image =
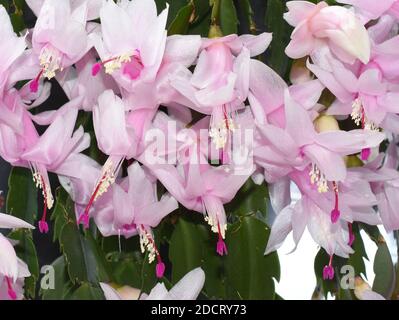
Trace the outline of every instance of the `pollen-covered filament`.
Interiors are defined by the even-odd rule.
[[[95,201],[107,191],[111,185],[115,182],[116,174],[119,170],[123,162],[124,158],[120,158],[116,164],[109,158],[104,165],[102,169],[101,177],[96,184],[93,192],[83,214],[79,217],[78,224],[83,223],[85,228],[88,228],[89,224],[89,213],[90,209]]]
[[[43,176],[38,170],[35,164],[31,163],[30,165],[34,182],[37,188],[42,190],[43,199],[44,201],[42,218],[39,222],[39,231],[42,233],[47,233],[49,229],[46,221],[47,213],[47,209],[51,209],[52,208],[54,203],[54,199],[49,185],[46,181]]]
[[[50,47],[47,46],[42,49],[39,59],[43,72],[42,75],[49,80],[55,77],[56,73],[59,69],[61,71],[63,70],[62,63],[62,55],[57,49]]]
[[[234,122],[231,114],[227,110],[224,104],[222,108],[223,112],[222,120],[217,117],[212,116],[211,122],[211,126],[209,132],[209,136],[211,137],[212,141],[215,145],[216,149],[223,149],[228,141],[229,134],[233,132],[237,129],[235,122]]]
[[[92,71],[92,75],[96,76],[103,66],[105,69],[105,73],[109,74],[113,74],[117,70],[122,69],[122,73],[127,76],[131,79],[134,80],[139,77],[141,72],[144,67],[141,59],[139,50],[135,50],[134,54],[124,54],[104,60],[93,65]]]
[[[316,164],[312,163],[310,173],[309,171],[310,180],[311,184],[315,184],[317,185],[317,189],[319,193],[324,193],[328,192],[329,188],[328,186],[328,182],[325,176],[321,171]]]
[[[224,241],[225,237],[225,233],[227,229],[227,225],[225,224],[221,225],[217,219],[212,219],[212,217],[211,216],[207,216],[206,215],[205,220],[211,226],[211,230],[216,233],[218,234],[218,239],[217,243],[216,248],[217,253],[221,256],[228,254],[227,247]]]
[[[363,108],[361,100],[358,98],[356,99],[355,99],[352,105],[352,110],[351,117],[357,126],[361,126],[363,130],[374,131],[379,131],[379,127],[373,122],[368,120],[365,114],[364,108]]]
[[[145,225],[141,225],[138,229],[140,238],[140,243],[141,253],[145,253],[146,250],[149,254],[148,259],[149,259],[149,263],[152,263],[157,257],[156,274],[158,278],[162,278],[164,274],[165,268],[165,267],[158,249],[155,243],[152,233],[148,231],[147,230],[144,226]]]

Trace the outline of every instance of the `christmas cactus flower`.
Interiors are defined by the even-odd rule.
[[[161,0],[0,0],[0,212],[0,238],[0,300],[147,300],[148,305],[153,300],[229,300],[310,298],[314,299],[393,300],[399,299],[397,244],[399,240],[399,0],[258,1],[206,0],[169,1]],[[160,315],[189,312],[185,307],[170,307],[157,303],[150,313]],[[218,303],[218,314],[247,311]],[[295,254],[285,257],[292,236]]]

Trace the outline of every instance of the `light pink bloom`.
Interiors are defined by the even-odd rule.
[[[163,277],[165,267],[155,241],[151,228],[156,227],[164,217],[179,207],[176,200],[168,194],[164,194],[161,199],[158,200],[156,184],[155,181],[151,181],[148,176],[137,162],[128,167],[128,178],[120,182],[120,184],[114,184],[112,190],[112,200],[109,204],[112,210],[100,210],[94,214],[96,223],[101,232],[104,236],[117,235],[122,235],[128,238],[139,233],[142,252],[146,250],[149,252],[149,261],[150,263],[157,259],[156,272],[158,278]]]
[[[23,278],[21,282],[20,278],[28,277],[30,274],[24,262],[17,258],[12,242],[9,240],[0,233],[0,299],[12,299],[10,300],[22,299],[22,294]],[[18,218],[8,215],[0,213],[0,229],[29,228],[34,230],[33,226]]]
[[[167,33],[165,29],[167,19],[168,7],[158,16],[155,2],[152,0],[136,1],[123,1],[116,5],[113,1],[106,1],[103,6],[100,12],[101,20],[102,40],[98,39],[96,47],[102,61],[93,66],[93,75],[96,75],[104,65],[106,73],[111,74],[115,79],[119,85],[128,91],[133,91],[136,86],[143,82],[150,83],[154,81],[161,64],[165,48]]]
[[[399,92],[394,84],[387,81],[378,63],[372,61],[366,65],[362,65],[359,69],[358,76],[343,64],[326,51],[313,59],[316,64],[307,63],[308,67],[318,78],[337,98],[337,99],[327,111],[328,114],[335,115],[350,115],[357,125],[366,130],[376,130],[380,127],[399,132],[399,118],[397,115],[399,108],[396,102],[399,97]]]
[[[269,182],[273,182],[294,170],[303,170],[306,166],[312,165],[309,174],[310,178],[318,187],[321,193],[325,191],[327,181],[344,181],[346,174],[346,166],[342,156],[356,153],[365,148],[378,146],[384,138],[383,134],[376,132],[369,132],[361,130],[354,130],[349,132],[341,131],[328,131],[319,133],[315,130],[314,125],[308,113],[300,104],[293,100],[288,91],[286,91],[285,100],[285,123],[283,128],[268,124],[258,125],[258,131],[257,146],[254,151],[255,160],[258,165],[264,168],[266,177]]]
[[[295,28],[291,36],[291,41],[286,50],[286,54],[293,59],[298,59],[310,55],[317,50],[322,44],[327,44],[333,53],[342,61],[352,64],[357,58],[364,63],[368,63],[370,56],[370,42],[368,34],[361,21],[349,9],[339,6],[330,6],[325,2],[321,2],[316,5],[310,2],[304,1],[291,1],[286,4],[289,10],[284,16],[286,21]]]
[[[373,161],[361,168],[353,169],[360,173],[361,177],[367,181],[370,181],[372,189],[378,200],[378,209],[381,216],[382,222],[387,232],[399,229],[399,216],[396,208],[399,204],[397,194],[397,189],[399,186],[399,174],[397,170],[399,162],[397,148],[395,140],[390,143],[387,151],[385,159],[383,159],[384,154],[382,154]]]
[[[182,278],[168,291],[163,283],[158,283],[151,291],[148,295],[144,293],[141,294],[140,300],[195,300],[200,293],[204,285],[205,279],[205,275],[204,271],[200,268],[196,268],[189,272]],[[104,283],[99,283],[104,293],[106,300],[126,300],[118,290],[113,288],[109,285]]]
[[[227,143],[237,126],[234,119],[236,111],[244,107],[243,103],[248,97],[251,57],[260,54],[265,51],[272,39],[271,34],[265,33],[258,36],[254,36],[246,35],[242,36],[232,35],[220,38],[208,39],[204,39],[201,51],[193,74],[187,70],[186,72],[179,75],[171,82],[172,86],[193,103],[189,107],[201,113],[211,115],[210,130],[210,136],[217,149],[224,149]]]
[[[277,213],[277,217],[273,224],[270,237],[267,246],[265,255],[279,248],[289,233],[292,231],[294,240],[297,245],[306,227],[307,227],[315,242],[322,246],[331,257],[329,264],[323,269],[323,277],[331,280],[334,276],[332,265],[333,255],[338,255],[342,257],[346,257],[354,251],[351,247],[354,240],[354,235],[352,231],[352,225],[353,221],[360,221],[372,225],[379,224],[381,220],[372,207],[376,205],[377,201],[371,190],[369,183],[363,179],[355,172],[348,172],[347,178],[343,181],[335,184],[331,183],[330,187],[334,192],[319,193],[317,189],[309,180],[307,171],[294,171],[289,176],[295,183],[303,195],[295,204],[289,205]],[[340,214],[337,220],[333,221],[331,207],[339,208]]]
[[[81,152],[89,146],[90,140],[89,135],[84,133],[82,126],[75,133],[74,130],[78,110],[75,108],[70,108],[63,116],[57,117],[54,121],[47,129],[43,135],[39,136],[33,124],[29,112],[27,112],[16,91],[11,91],[0,105],[1,113],[4,117],[0,117],[0,153],[3,158],[15,166],[29,167],[32,170],[33,178],[38,188],[43,191],[44,205],[44,209],[42,218],[39,223],[40,232],[48,232],[48,227],[46,221],[47,209],[51,209],[54,201],[48,176],[48,171],[55,172],[70,154]],[[73,100],[70,104],[74,104]]]
[[[22,55],[26,47],[25,37],[19,37],[15,34],[7,12],[4,7],[0,4],[0,26],[1,24],[0,33],[0,98],[2,97],[8,78],[9,74],[9,70],[12,65],[18,57]]]
[[[87,9],[87,2],[82,2],[77,8],[72,8],[69,0],[61,0],[56,2],[51,0],[45,0],[41,8],[33,31],[32,42],[33,51],[37,57],[41,69],[39,73],[30,83],[30,88],[32,92],[38,92],[40,78],[51,79],[56,76],[56,73],[61,71],[79,61],[93,45],[88,36],[86,31]]]
[[[354,6],[357,10],[359,14],[365,18],[366,22],[370,20],[375,20],[379,18],[385,14],[391,14],[399,18],[399,1],[395,0],[383,0],[379,1],[371,0],[338,0],[337,2]]]

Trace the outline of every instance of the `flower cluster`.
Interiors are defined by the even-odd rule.
[[[198,35],[167,35],[166,27],[168,8],[158,14],[154,0],[113,1],[31,0],[27,2],[38,17],[34,28],[21,35],[15,34],[5,9],[0,7],[0,156],[14,166],[30,168],[36,185],[42,192],[44,212],[38,226],[42,233],[48,232],[47,211],[53,207],[54,199],[48,173],[55,173],[75,204],[77,222],[88,229],[91,218],[104,236],[139,236],[142,250],[147,251],[150,262],[156,261],[156,273],[160,279],[166,270],[152,229],[180,205],[202,214],[214,233],[217,253],[229,254],[225,242],[227,223],[224,204],[229,203],[249,178],[258,184],[268,182],[272,205],[277,214],[265,254],[278,248],[291,231],[297,244],[307,226],[313,238],[332,258],[324,269],[323,278],[334,278],[333,255],[346,257],[353,252],[352,222],[358,221],[373,225],[382,224],[388,230],[399,230],[398,198],[395,194],[399,187],[398,158],[396,140],[399,129],[399,35],[399,0],[380,0],[376,4],[361,0],[339,1],[352,6],[329,6],[324,2],[290,1],[284,18],[294,29],[286,53],[294,61],[288,83],[256,57],[266,51],[272,39],[272,34],[215,36],[203,39]],[[20,297],[14,290],[29,273],[17,258],[10,242],[0,234],[0,297],[7,289],[9,298]],[[58,109],[39,113],[33,111],[48,99],[55,78],[70,101]],[[95,141],[76,123],[79,110],[92,113]],[[83,153],[94,142],[107,158],[102,165]],[[0,228],[33,227],[5,215],[0,215]],[[300,200],[291,205],[289,189],[292,182],[297,185],[302,195]],[[390,142],[387,152],[379,153],[379,146],[387,138]],[[351,122],[353,130],[342,130],[340,120]],[[159,183],[168,191],[159,195]],[[37,126],[46,126],[44,133],[39,134]]]

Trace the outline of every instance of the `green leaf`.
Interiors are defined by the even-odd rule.
[[[231,299],[274,299],[275,293],[274,278],[279,282],[280,274],[280,269],[278,257],[276,251],[266,256],[264,254],[267,242],[270,234],[270,230],[266,224],[254,217],[245,217],[240,221],[229,227],[226,237],[226,241],[228,249],[228,254],[225,258],[226,276],[226,283],[231,286],[229,297]]]
[[[393,292],[395,288],[395,270],[389,250],[387,244],[384,242],[378,244],[378,248],[375,257],[373,269],[375,273],[375,277],[372,289],[386,298],[390,299]]]
[[[90,283],[83,283],[78,289],[73,292],[71,296],[71,300],[105,300],[105,298],[103,292],[99,286],[96,286]]]
[[[22,15],[15,13],[14,13],[10,15],[11,22],[13,26],[14,31],[17,33],[18,33],[24,30],[25,28],[25,23]]]
[[[175,18],[171,23],[168,29],[168,35],[181,34],[187,34],[189,28],[190,22],[191,17],[193,13],[194,7],[192,4],[188,4],[180,9],[177,14]]]
[[[29,169],[17,167],[13,167],[10,174],[8,184],[9,188],[7,198],[7,212],[33,225],[34,225],[37,215],[37,190],[33,181],[32,174]]]
[[[109,282],[109,267],[105,258],[105,257],[90,233],[86,232],[84,236],[80,232],[76,222],[70,222],[70,221],[64,225],[61,231],[60,240],[61,249],[64,255],[69,276],[73,283],[87,282],[96,283],[99,281]]]
[[[45,290],[46,289],[41,288],[40,292],[43,300],[67,300],[73,288],[73,286],[69,279],[66,268],[64,256],[61,256],[55,260],[51,265],[54,269],[54,289],[49,288]]]
[[[264,183],[260,185],[256,185],[252,180],[253,179],[248,179],[238,192],[234,199],[230,203],[225,206],[227,212],[237,215],[244,216],[242,215],[255,214],[259,211],[266,220],[268,202],[269,200],[268,188]]]
[[[59,187],[56,192],[56,200],[54,209],[51,218],[54,222],[54,230],[53,232],[54,236],[53,241],[59,240],[62,228],[69,222],[73,223],[76,219],[74,212],[74,204],[69,195],[62,187]]]
[[[177,223],[171,238],[169,250],[169,258],[172,263],[172,282],[175,283],[180,279],[188,272],[201,265],[202,255],[201,243],[197,240],[200,238],[199,230],[196,224],[192,223],[181,217]]]
[[[16,252],[19,258],[23,260],[27,265],[31,275],[30,277],[25,279],[25,294],[27,297],[34,298],[36,294],[36,282],[39,277],[39,265],[37,255],[36,248],[33,241],[32,234],[31,230],[19,229],[12,232],[8,235],[9,238],[18,241],[18,243],[15,247]]]
[[[238,22],[238,20],[235,6],[233,0],[221,0],[220,3],[220,17],[219,15],[220,22],[220,26],[224,35],[235,34],[237,34]]]
[[[270,54],[268,61],[268,65],[282,77],[286,74],[287,69],[289,60],[285,53],[285,49],[289,41],[290,30],[288,24],[284,21],[283,15],[286,11],[285,4],[286,0],[269,0],[267,3],[266,18],[265,16],[266,27],[269,32],[273,32],[273,38],[272,42],[268,51]]]
[[[211,9],[209,2],[210,1],[198,0],[193,0],[192,2],[194,6],[194,11],[195,17],[193,21],[193,22],[197,22],[198,20],[202,20],[206,15],[210,13]]]

